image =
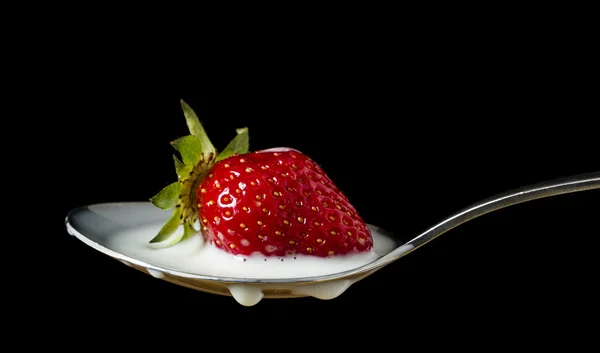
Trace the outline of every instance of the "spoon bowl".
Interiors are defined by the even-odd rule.
[[[124,232],[147,229],[147,237],[152,237],[152,225],[160,226],[170,216],[162,210],[158,209],[148,202],[107,203],[80,207],[69,212],[65,220],[67,231],[87,245],[127,265],[152,276],[178,285],[213,294],[231,296],[242,305],[249,306],[257,304],[262,298],[293,298],[310,296],[321,299],[332,299],[340,295],[353,284],[369,276],[382,268],[403,257],[444,233],[468,221],[496,210],[532,200],[563,194],[600,188],[600,172],[592,172],[548,181],[512,190],[480,201],[448,217],[422,233],[410,239],[402,239],[370,224],[373,233],[380,234],[385,241],[375,242],[375,250],[377,257],[369,263],[344,271],[316,276],[277,278],[259,278],[216,276],[187,271],[155,261],[151,258],[121,251],[113,246],[113,239]]]

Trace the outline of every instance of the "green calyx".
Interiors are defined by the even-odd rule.
[[[178,180],[165,187],[153,197],[150,200],[155,206],[165,210],[173,208],[172,214],[150,243],[163,245],[165,247],[171,246],[197,233],[195,226],[198,216],[197,189],[208,173],[217,162],[236,154],[246,154],[249,149],[249,137],[247,128],[236,129],[237,135],[225,148],[222,152],[218,153],[208,137],[195,112],[188,104],[181,100],[181,104],[190,134],[170,143],[178,151],[180,158],[173,156]],[[182,232],[177,232],[180,227],[184,228]]]

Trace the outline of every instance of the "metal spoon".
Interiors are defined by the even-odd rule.
[[[88,206],[72,210],[65,219],[68,232],[92,247],[139,270],[161,279],[180,285],[209,293],[229,296],[233,296],[240,304],[248,306],[257,304],[262,298],[288,298],[310,296],[322,299],[331,299],[340,295],[354,283],[370,275],[387,265],[403,257],[444,233],[472,219],[509,206],[546,197],[600,188],[600,172],[593,172],[543,182],[512,190],[480,201],[450,216],[407,242],[398,242],[396,248],[367,265],[348,271],[322,276],[299,278],[256,279],[244,278],[225,278],[187,273],[154,265],[111,250],[106,241],[111,231],[120,226],[117,222],[110,223],[110,218],[97,219]],[[132,207],[141,207],[143,203],[131,203]],[[141,215],[141,222],[153,215]],[[107,223],[104,230],[96,230],[100,225]],[[118,204],[124,207],[129,204]]]

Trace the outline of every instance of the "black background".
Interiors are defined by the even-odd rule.
[[[454,328],[460,335],[489,333],[496,340],[535,336],[530,327],[544,326],[544,330],[571,325],[596,312],[597,256],[592,245],[598,235],[599,190],[563,195],[509,207],[464,224],[351,287],[345,294],[328,302],[315,299],[265,300],[248,309],[227,298],[179,287],[134,270],[94,250],[67,234],[63,221],[69,210],[79,206],[112,201],[144,201],[175,179],[169,142],[187,133],[179,102],[182,97],[196,110],[216,148],[224,148],[238,127],[249,126],[251,150],[280,146],[297,148],[317,161],[347,195],[367,222],[404,234],[416,235],[453,213],[481,199],[515,188],[564,176],[599,171],[596,123],[598,115],[597,98],[581,84],[597,78],[592,59],[583,48],[568,59],[556,57],[556,45],[505,44],[501,49],[478,41],[445,49],[408,52],[401,58],[381,53],[378,61],[320,60],[292,65],[274,63],[272,69],[282,76],[264,80],[259,70],[241,80],[239,90],[234,80],[224,79],[222,83],[235,90],[210,89],[200,77],[223,74],[208,65],[172,66],[164,77],[142,61],[123,62],[115,55],[109,64],[91,65],[62,78],[61,99],[47,104],[57,118],[55,122],[59,164],[49,172],[59,180],[41,188],[60,190],[48,212],[51,227],[44,233],[53,276],[40,298],[53,317],[65,318],[73,330],[96,326],[105,319],[121,328],[112,335],[140,334],[163,339],[168,331],[211,332],[223,341],[234,340],[230,332],[287,332],[297,342],[316,345],[304,330],[312,326],[325,337],[350,343],[373,333],[401,334],[411,328]]]

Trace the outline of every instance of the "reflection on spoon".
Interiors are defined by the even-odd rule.
[[[269,259],[261,258],[245,261],[228,257],[236,265],[220,267],[214,260],[204,262],[201,269],[193,256],[201,250],[205,251],[203,258],[209,260],[200,236],[191,238],[170,248],[154,249],[148,247],[147,242],[168,215],[158,210],[149,203],[125,203],[103,204],[84,207],[71,211],[67,217],[66,224],[68,232],[93,248],[130,265],[155,277],[180,285],[210,293],[231,296],[242,305],[249,306],[257,304],[263,298],[289,298],[309,296],[326,300],[339,296],[353,284],[411,252],[449,230],[472,219],[496,210],[520,203],[551,196],[600,188],[600,171],[545,182],[513,190],[481,201],[454,214],[405,243],[382,230],[372,226],[375,251],[343,260],[335,258],[321,259],[308,258],[287,259]],[[310,265],[297,265],[305,262]]]

